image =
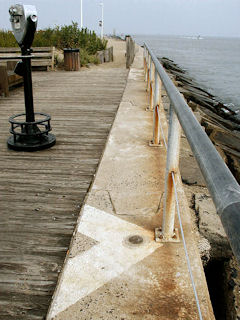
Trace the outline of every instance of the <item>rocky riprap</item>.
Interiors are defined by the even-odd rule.
[[[232,104],[225,104],[208,92],[200,87],[187,73],[171,60],[167,58],[161,58],[160,61],[171,77],[178,89],[183,95],[188,104],[194,112],[198,112],[200,116],[200,124],[204,127],[206,132],[239,183],[240,183],[240,107],[235,106]]]

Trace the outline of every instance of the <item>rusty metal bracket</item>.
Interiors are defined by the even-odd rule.
[[[154,143],[153,140],[150,140],[149,143],[149,147],[162,147],[163,145],[161,142],[157,144]]]
[[[178,228],[176,228],[173,230],[173,234],[172,237],[168,238],[165,238],[163,234],[162,228],[158,227],[160,228],[155,228],[155,240],[156,242],[169,243],[179,243],[180,241],[179,232]]]
[[[149,112],[153,112],[153,108],[152,110],[148,105],[145,110],[145,111]]]

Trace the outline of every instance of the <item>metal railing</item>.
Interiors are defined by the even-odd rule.
[[[144,61],[145,79],[147,82],[147,90],[150,94],[149,109],[153,111],[154,117],[153,139],[151,145],[156,146],[164,143],[167,148],[167,162],[165,180],[165,192],[163,222],[162,230],[159,231],[159,235],[162,241],[176,241],[177,236],[175,228],[175,217],[176,197],[174,187],[175,185],[174,176],[179,174],[179,158],[181,126],[183,130],[205,180],[208,189],[210,193],[223,226],[228,238],[234,254],[240,264],[240,187],[230,171],[216,150],[214,146],[202,128],[188,105],[169,77],[153,52],[146,43],[144,46]],[[168,147],[161,126],[159,126],[160,120],[160,115],[159,111],[163,108],[162,97],[162,85],[163,85],[170,101],[169,125],[168,136]]]

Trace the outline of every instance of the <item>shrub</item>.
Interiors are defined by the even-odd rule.
[[[18,45],[12,32],[10,31],[0,30],[0,47],[17,47]]]
[[[94,57],[97,51],[106,49],[107,44],[107,40],[103,39],[103,40],[98,37],[95,32],[87,29],[79,29],[78,24],[73,21],[71,25],[57,26],[53,28],[49,28],[42,30],[37,31],[34,38],[33,47],[51,46],[55,46],[59,49],[70,48],[81,48],[80,52],[81,64],[85,65],[90,62],[95,62],[98,60]],[[0,47],[13,47],[18,46],[16,41],[11,31],[0,30]]]

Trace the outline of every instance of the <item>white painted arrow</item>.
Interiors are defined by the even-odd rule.
[[[100,243],[89,250],[73,258],[69,258],[66,264],[62,275],[60,284],[51,307],[48,319],[51,319],[59,313],[63,311],[78,301],[96,290],[112,279],[118,276],[133,265],[139,262],[159,248],[162,244],[157,243],[153,240],[154,236],[152,232],[93,207],[86,205],[83,210],[83,214],[77,231],[99,242]],[[126,244],[126,238],[132,235],[139,235],[143,237],[144,241],[140,246],[132,246]]]

